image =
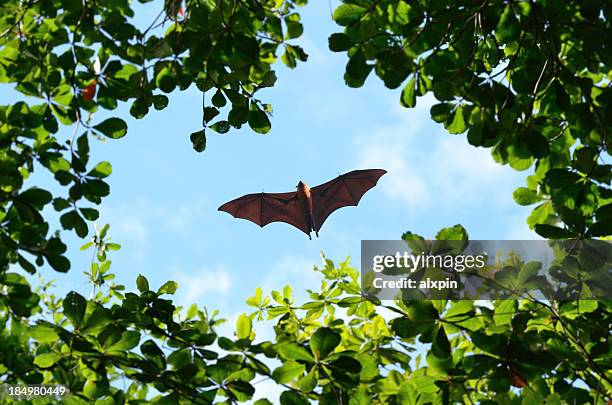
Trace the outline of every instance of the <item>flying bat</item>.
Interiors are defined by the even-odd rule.
[[[228,202],[219,207],[218,210],[226,212],[237,218],[247,219],[262,227],[272,222],[284,222],[294,226],[305,233],[312,239],[310,234],[313,230],[317,237],[322,225],[331,213],[344,206],[356,206],[364,194],[376,185],[380,177],[387,172],[381,169],[370,169],[368,170],[356,170],[339,176],[332,180],[312,188],[301,181],[297,184],[295,192],[277,193],[259,193],[249,194]]]

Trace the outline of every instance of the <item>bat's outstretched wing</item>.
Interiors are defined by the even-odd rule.
[[[380,169],[369,169],[367,170],[357,170],[341,175],[334,179],[311,189],[314,209],[315,230],[319,231],[325,221],[330,214],[341,207],[348,206],[356,206],[364,194],[376,185],[380,177],[384,175],[387,171]]]
[[[310,229],[305,217],[303,210],[299,203],[295,192],[289,192],[287,193],[261,193],[249,194],[223,204],[218,210],[226,212],[237,218],[246,219],[253,222],[262,227],[272,222],[284,222],[292,225],[309,235]]]

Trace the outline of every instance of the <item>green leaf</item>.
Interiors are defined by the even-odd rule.
[[[406,380],[401,383],[399,387],[398,394],[398,398],[400,403],[408,405],[413,405],[417,404],[417,399],[420,393],[415,386],[412,380]]]
[[[351,394],[350,398],[349,405],[370,405],[372,402],[371,394],[368,391],[367,386],[362,384],[357,387]]]
[[[144,276],[140,275],[139,274],[136,281],[137,287],[141,293],[143,293],[149,291],[149,285],[148,281]]]
[[[451,114],[452,105],[448,103],[439,103],[432,106],[430,110],[430,114],[432,119],[436,122],[441,123],[445,122]]]
[[[143,98],[139,98],[135,100],[134,101],[130,108],[130,115],[137,119],[141,119],[143,118],[148,114],[149,110],[149,106],[148,102],[144,99]]]
[[[604,221],[600,221],[595,223],[589,227],[587,234],[588,237],[606,237],[612,235],[612,220],[606,220]]]
[[[88,233],[88,228],[86,223],[80,215],[79,215],[77,210],[73,210],[75,211],[72,211],[74,222],[74,228],[78,236],[82,238],[86,237]]]
[[[568,230],[551,225],[543,224],[535,224],[535,231],[541,236],[548,239],[563,239],[572,238],[574,235]]]
[[[451,351],[450,343],[446,335],[444,328],[440,326],[438,330],[434,340],[432,344],[431,350],[434,355],[439,358],[445,358],[450,357]]]
[[[406,339],[412,338],[418,335],[422,330],[422,329],[415,327],[415,322],[405,317],[401,317],[393,320],[391,325],[394,332],[397,336]]]
[[[32,187],[18,195],[20,199],[29,204],[40,209],[51,201],[53,197],[47,190],[41,189],[37,187]]]
[[[308,393],[315,389],[318,381],[317,376],[317,367],[312,367],[308,373],[298,381],[298,386],[303,392]]]
[[[220,90],[217,90],[213,96],[211,102],[212,100],[213,105],[219,108],[225,106],[227,102],[223,94]]]
[[[104,161],[99,163],[88,173],[88,177],[89,176],[100,178],[104,178],[110,175],[112,171],[112,165],[108,162]]]
[[[324,359],[337,347],[341,340],[341,338],[339,334],[330,328],[322,327],[317,330],[312,336],[310,342],[310,346],[313,353],[317,359]]]
[[[529,261],[522,266],[519,275],[518,280],[517,280],[519,284],[523,284],[527,282],[532,277],[537,276],[538,272],[542,267],[542,263],[535,261]]]
[[[53,134],[57,132],[59,128],[57,120],[53,114],[50,107],[48,107],[45,111],[44,115],[43,116],[43,128],[47,131]]]
[[[297,66],[297,60],[304,61],[308,60],[308,56],[301,47],[294,45],[290,45],[285,42],[285,52],[282,54],[281,59],[285,65],[292,69]]]
[[[464,227],[458,224],[451,227],[447,227],[440,230],[436,236],[436,240],[468,240],[469,238],[467,231]]]
[[[530,229],[534,228],[536,224],[542,223],[546,222],[549,217],[553,212],[552,205],[550,202],[546,202],[541,204],[534,209],[529,216],[527,220],[527,224],[529,225]]]
[[[519,157],[515,155],[511,155],[509,156],[508,157],[508,163],[510,167],[517,171],[521,172],[530,168],[533,163],[533,157],[531,157],[524,159]]]
[[[454,134],[460,134],[464,132],[467,128],[465,116],[465,111],[464,107],[460,103],[455,109],[447,120],[445,126],[449,133]]]
[[[163,352],[157,345],[154,341],[149,339],[140,345],[140,352],[149,360],[155,364],[160,371],[166,367],[166,359]]]
[[[303,32],[303,27],[299,20],[299,15],[294,13],[290,15],[285,18],[285,23],[287,27],[287,32],[284,39],[292,39],[297,38],[301,36]]]
[[[494,308],[495,306],[494,314],[493,318],[496,325],[506,325],[510,324],[515,313],[517,304],[516,300],[499,300],[495,302]]]
[[[35,340],[41,343],[46,343],[58,341],[59,337],[54,328],[50,326],[46,325],[36,325],[31,327],[29,331],[30,336]]]
[[[432,324],[439,318],[439,314],[433,305],[431,301],[410,301],[406,311],[411,321],[416,322],[420,324]]]
[[[271,123],[270,122],[267,114],[257,107],[249,111],[248,118],[248,123],[251,129],[257,133],[264,134],[270,131],[271,127]]]
[[[524,187],[518,187],[513,193],[513,198],[516,203],[522,206],[532,205],[542,200],[542,198],[534,191]]]
[[[557,210],[562,220],[569,228],[572,233],[583,233],[586,223],[582,210],[578,208],[570,209],[564,206],[557,209]]]
[[[164,284],[157,290],[157,294],[159,295],[164,294],[174,294],[178,288],[178,284],[174,281],[169,281]]]
[[[157,73],[156,78],[156,84],[159,89],[166,93],[172,92],[175,88],[177,84],[177,79],[175,73],[171,67],[166,66]]]
[[[241,402],[249,400],[255,392],[255,388],[249,383],[245,381],[235,380],[227,383],[227,387],[232,394]]]
[[[44,257],[48,260],[49,265],[56,271],[61,272],[67,272],[70,268],[70,262],[66,257],[59,255],[48,255]]]
[[[249,113],[249,108],[244,106],[234,106],[228,114],[228,122],[233,126],[239,128],[240,126],[248,121]]]
[[[354,4],[344,3],[336,8],[333,14],[333,18],[336,23],[342,26],[346,26],[353,22],[358,20],[365,13],[367,9],[363,7]]]
[[[247,315],[241,314],[238,318],[236,324],[236,335],[238,339],[249,339],[251,335],[252,331],[252,321]]]
[[[374,66],[367,63],[363,51],[359,48],[350,58],[346,66],[344,77],[345,83],[350,87],[357,88],[362,86],[372,70]]]
[[[68,200],[58,197],[53,200],[53,205],[55,210],[59,212],[70,207],[70,203]]]
[[[609,203],[609,204],[601,206],[596,210],[595,214],[596,218],[600,221],[602,221],[606,220],[612,222],[612,203]]]
[[[45,353],[37,355],[34,360],[34,364],[42,368],[48,368],[52,366],[63,357],[58,353],[51,352],[49,353]]]
[[[109,310],[102,308],[96,308],[87,318],[83,325],[82,330],[88,333],[96,333],[100,331],[109,324],[112,320],[112,316]]]
[[[224,120],[221,120],[210,125],[209,128],[218,133],[223,134],[227,133],[230,129],[230,125],[228,121]]]
[[[74,326],[78,328],[84,316],[86,307],[86,302],[85,298],[76,292],[72,291],[67,294],[67,295],[63,301],[63,311],[65,316],[70,319]]]
[[[89,221],[93,221],[97,220],[99,216],[99,212],[95,209],[91,208],[79,208],[79,210],[83,216],[84,217]]]
[[[277,77],[274,71],[268,71],[263,77],[261,81],[258,85],[258,89],[269,87],[273,87],[277,80]],[[264,109],[265,111],[269,112],[272,110],[268,111],[265,107]]]
[[[99,124],[92,127],[106,136],[113,139],[117,139],[122,137],[126,135],[127,131],[127,124],[122,119],[113,117],[105,120]]]
[[[465,300],[453,302],[448,310],[445,314],[444,317],[445,320],[454,321],[456,322],[458,320],[451,319],[455,317],[462,318],[466,317],[465,315],[471,312],[474,308],[473,302]]]
[[[305,370],[305,365],[301,364],[294,361],[287,361],[275,369],[272,374],[272,378],[279,384],[284,384],[289,383],[299,376],[302,375]]]
[[[153,101],[154,108],[157,110],[162,110],[168,106],[169,100],[167,96],[163,95],[154,95],[152,99]]]
[[[219,110],[217,108],[208,106],[203,108],[203,122],[205,126],[207,124],[206,123],[210,121],[219,114]]]
[[[521,29],[520,25],[516,17],[513,9],[511,4],[508,4],[505,8],[502,14],[495,30],[495,35],[498,40],[499,41],[504,43],[517,39],[520,33]]]
[[[413,77],[406,85],[402,92],[401,99],[400,101],[402,106],[409,108],[415,107],[416,103],[416,94],[415,81]]]
[[[411,18],[411,13],[412,7],[406,2],[402,0],[390,3],[387,9],[389,16],[389,21],[400,25],[404,25],[409,23]]]
[[[259,307],[261,305],[262,301],[262,289],[258,287],[257,287],[255,291],[255,295],[253,297],[249,297],[246,301],[247,305],[255,307]]]
[[[193,145],[194,150],[198,151],[196,152],[201,152],[205,150],[206,146],[206,139],[205,130],[201,130],[196,132],[195,132],[190,135],[190,139]]]
[[[328,364],[330,368],[335,368],[343,372],[356,374],[360,373],[361,369],[361,363],[357,360],[351,357],[343,355],[329,363]]]
[[[540,133],[534,130],[528,131],[525,141],[529,150],[535,158],[542,158],[546,156],[550,153],[550,149],[548,140]]]
[[[279,344],[278,350],[282,357],[289,360],[304,361],[310,362],[314,362],[314,357],[304,347],[292,342],[288,342]]]
[[[553,188],[561,188],[566,187],[574,183],[578,182],[581,178],[577,173],[564,169],[550,169],[546,174],[546,180],[549,186]]]
[[[294,391],[284,391],[280,396],[280,405],[309,405],[309,401],[296,392]]]
[[[120,339],[116,342],[108,347],[107,350],[109,352],[121,352],[125,351],[130,350],[137,346],[140,340],[140,333],[137,331],[128,331],[123,332]]]
[[[285,51],[281,56],[281,61],[288,67],[292,69],[294,69],[297,65],[297,63],[294,55],[289,48],[285,47]]]
[[[351,48],[354,44],[346,34],[342,33],[334,33],[329,37],[328,41],[329,49],[334,52],[340,52],[345,51]]]

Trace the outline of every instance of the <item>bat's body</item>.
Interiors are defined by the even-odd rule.
[[[313,201],[311,191],[307,184],[300,181],[297,186],[296,196],[299,203],[302,208],[307,223],[309,228],[308,234],[311,239],[310,232],[313,230],[318,238],[318,230],[315,225],[314,220],[314,212]]]
[[[311,192],[309,186],[301,181],[300,181],[296,187],[297,189],[296,194],[297,192],[297,197],[300,203],[305,211],[311,213],[313,212],[313,204]]]
[[[235,217],[249,220],[263,227],[272,222],[285,222],[291,224],[305,233],[311,238],[310,234],[313,230],[316,235],[329,215],[337,209],[346,206],[356,206],[364,194],[370,189],[375,186],[379,178],[387,172],[381,169],[371,169],[369,170],[357,170],[338,176],[337,178],[312,188],[300,181],[296,188],[296,192],[280,193],[265,193],[249,194],[222,205],[218,210],[227,212]]]

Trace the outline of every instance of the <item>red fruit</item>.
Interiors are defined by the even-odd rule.
[[[515,372],[512,369],[510,370],[511,374],[511,383],[514,387],[521,388],[525,387],[527,384],[525,380],[522,376]]]
[[[83,89],[81,94],[84,101],[91,101],[94,97],[96,93],[96,91],[97,81],[94,79]]]

